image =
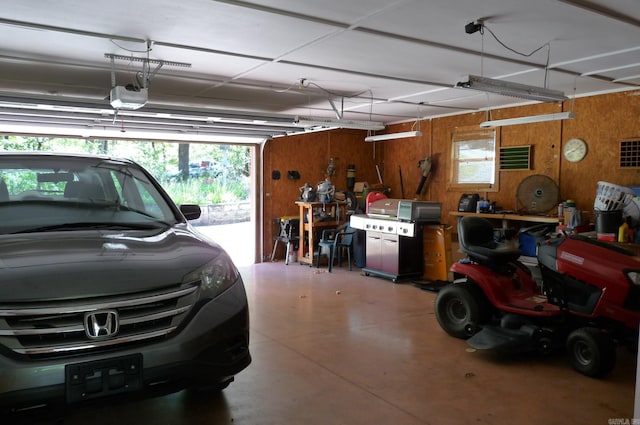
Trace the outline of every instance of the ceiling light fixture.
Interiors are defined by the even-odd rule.
[[[370,130],[374,131],[379,130],[384,130],[385,126],[383,123],[374,121],[347,120],[345,119],[335,119],[319,117],[311,117],[299,116],[294,119],[293,124],[297,126],[306,127],[329,127],[349,129]]]
[[[406,132],[392,133],[386,134],[374,135],[365,137],[365,142],[375,142],[389,140],[398,139],[402,138],[417,137],[422,136],[422,131],[408,131]]]
[[[563,92],[556,90],[516,83],[473,75],[469,75],[468,80],[463,82],[458,82],[456,86],[462,88],[494,93],[501,95],[545,102],[565,101],[569,99]]]
[[[506,126],[551,121],[570,119],[576,118],[573,112],[563,112],[561,113],[557,113],[541,115],[529,116],[506,119],[485,121],[480,124],[480,127],[484,128]]]

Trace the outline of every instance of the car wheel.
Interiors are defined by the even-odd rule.
[[[594,328],[580,328],[573,331],[569,336],[567,340],[567,349],[572,366],[577,371],[587,376],[594,377],[600,377],[610,372],[615,365],[616,357],[616,347],[614,342],[610,336]]]
[[[464,339],[468,338],[477,331],[477,325],[487,322],[490,315],[490,308],[484,295],[480,289],[475,284],[469,283],[462,283],[446,286],[439,291],[435,301],[435,312],[436,318],[441,327],[450,335],[455,337]]]
[[[189,387],[188,390],[191,394],[196,396],[199,395],[203,395],[207,396],[213,394],[221,392],[229,386],[234,380],[234,378],[233,378],[220,382],[203,385],[197,385]]]

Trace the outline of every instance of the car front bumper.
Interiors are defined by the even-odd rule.
[[[251,361],[249,349],[249,316],[245,290],[241,278],[222,294],[201,306],[184,326],[175,333],[163,339],[134,346],[123,347],[104,353],[40,360],[25,359],[0,351],[0,417],[22,411],[62,406],[86,399],[97,399],[126,392],[143,394],[148,390],[157,391],[161,388],[167,388],[169,392],[192,386],[204,387],[220,385],[233,379],[233,376],[248,366]],[[131,359],[138,359],[140,369],[135,374],[127,383],[119,374],[120,365],[128,365]],[[69,371],[73,375],[81,375],[79,385],[72,390]]]

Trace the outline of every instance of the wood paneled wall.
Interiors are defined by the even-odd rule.
[[[640,168],[619,168],[620,141],[627,139],[640,139],[640,91],[628,91],[612,94],[576,99],[574,109],[577,119],[564,121],[562,141],[566,142],[572,138],[581,138],[588,143],[588,153],[584,160],[578,163],[572,163],[562,160],[560,170],[560,181],[561,193],[566,197],[570,196],[576,200],[579,209],[592,211],[598,181],[605,181],[621,185],[640,185]],[[568,101],[564,108],[570,107]]]
[[[499,119],[571,111],[575,113],[576,119],[501,127],[497,128],[501,146],[532,145],[532,169],[527,171],[502,171],[499,175],[499,192],[481,192],[480,194],[506,209],[515,209],[517,188],[523,179],[532,174],[542,174],[551,177],[559,185],[561,200],[574,199],[587,220],[593,220],[593,207],[598,181],[606,181],[620,185],[640,185],[640,169],[622,169],[618,166],[620,142],[626,139],[640,139],[640,91],[636,90],[575,99],[564,103],[541,103],[491,111],[491,119]],[[431,155],[434,164],[428,187],[419,198],[415,194],[415,188],[411,191],[405,190],[406,197],[443,202],[443,222],[454,225],[456,220],[447,213],[456,210],[462,191],[447,191],[447,146],[456,128],[474,127],[487,118],[486,111],[440,118],[421,122],[422,137],[413,139],[401,139],[385,142],[385,176],[401,165],[406,189],[408,180],[416,187],[419,176],[416,161],[425,155]],[[588,143],[588,153],[585,159],[578,163],[570,163],[562,157],[562,145],[572,138],[581,138]],[[388,132],[407,131],[410,123],[389,127]],[[388,179],[393,193],[398,193],[399,185],[396,179]]]
[[[485,111],[421,121],[418,125],[411,122],[389,126],[387,132],[409,131],[418,127],[424,136],[373,143],[364,143],[365,132],[344,130],[314,133],[274,139],[265,144],[265,186],[262,192],[265,205],[265,246],[270,252],[276,227],[269,225],[274,218],[284,215],[295,215],[298,211],[293,203],[299,196],[298,188],[308,182],[314,186],[323,179],[329,158],[337,158],[338,171],[332,181],[338,189],[346,189],[346,164],[356,164],[357,180],[378,183],[375,166],[379,165],[385,185],[391,188],[390,197],[401,198],[404,185],[404,198],[439,201],[443,203],[442,223],[455,224],[455,219],[449,215],[449,211],[455,211],[462,191],[447,191],[447,147],[456,128],[477,126],[488,117]],[[564,103],[540,103],[491,111],[491,119],[498,119],[570,111],[575,113],[576,119],[497,128],[501,146],[532,145],[532,169],[527,171],[500,171],[498,192],[480,193],[505,209],[515,209],[517,187],[524,178],[532,174],[544,174],[554,179],[559,185],[561,199],[574,199],[587,220],[593,220],[593,207],[598,181],[606,181],[621,185],[640,185],[640,169],[621,169],[618,164],[621,140],[640,139],[640,90],[573,99]],[[580,163],[570,163],[562,157],[562,145],[572,138],[581,138],[588,143],[588,155]],[[422,173],[417,162],[427,156],[432,158],[432,170],[428,182],[421,195],[415,194]],[[302,177],[297,181],[287,180],[287,170],[297,169]],[[282,178],[278,181],[271,180],[271,171],[277,169],[281,170]]]
[[[558,181],[559,165],[558,155],[560,151],[561,121],[495,128],[501,146],[513,146],[532,145],[532,170],[510,171],[499,172],[497,192],[480,192],[480,196],[493,202],[499,207],[506,210],[515,210],[517,188],[522,179],[532,174],[544,174]],[[451,211],[456,211],[460,197],[464,191],[447,191],[447,173],[444,169],[447,165],[447,148],[456,129],[461,128],[479,128],[479,124],[488,118],[486,111],[462,116],[453,116],[437,120],[434,124],[434,144],[442,155],[442,165],[438,179],[443,205],[443,222],[454,225],[456,220],[447,214]],[[490,119],[503,119],[524,116],[561,112],[561,104],[536,104],[527,106],[491,111]]]
[[[356,181],[366,181],[372,184],[378,183],[376,164],[383,172],[384,145],[380,143],[364,143],[366,132],[357,130],[332,130],[278,138],[267,141],[264,147],[264,186],[261,191],[264,205],[264,241],[265,251],[262,256],[269,256],[279,228],[273,221],[283,216],[298,215],[300,211],[295,203],[300,197],[300,187],[307,183],[316,188],[317,184],[325,179],[327,169],[330,159],[334,158],[336,166],[335,176],[329,178],[338,190],[347,190],[347,166],[354,163],[356,171]],[[288,170],[297,170],[300,174],[300,180],[288,179]],[[271,173],[276,170],[281,174],[280,180],[274,180]]]

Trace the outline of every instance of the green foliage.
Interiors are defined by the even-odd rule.
[[[248,199],[248,184],[238,182],[230,183],[224,186],[220,180],[210,179],[189,179],[185,181],[175,180],[166,181],[161,184],[177,204],[188,203],[215,204],[225,203],[239,201]]]
[[[203,204],[232,202],[248,199],[249,193],[250,148],[246,146],[206,144],[191,144],[189,150],[190,162],[198,166],[198,175],[185,180],[181,179],[178,167],[178,144],[165,142],[93,140],[19,136],[2,136],[0,140],[0,149],[6,151],[49,151],[53,152],[101,154],[131,159],[146,168],[162,185],[176,203],[196,203]],[[199,168],[204,161],[213,164],[210,168]]]

